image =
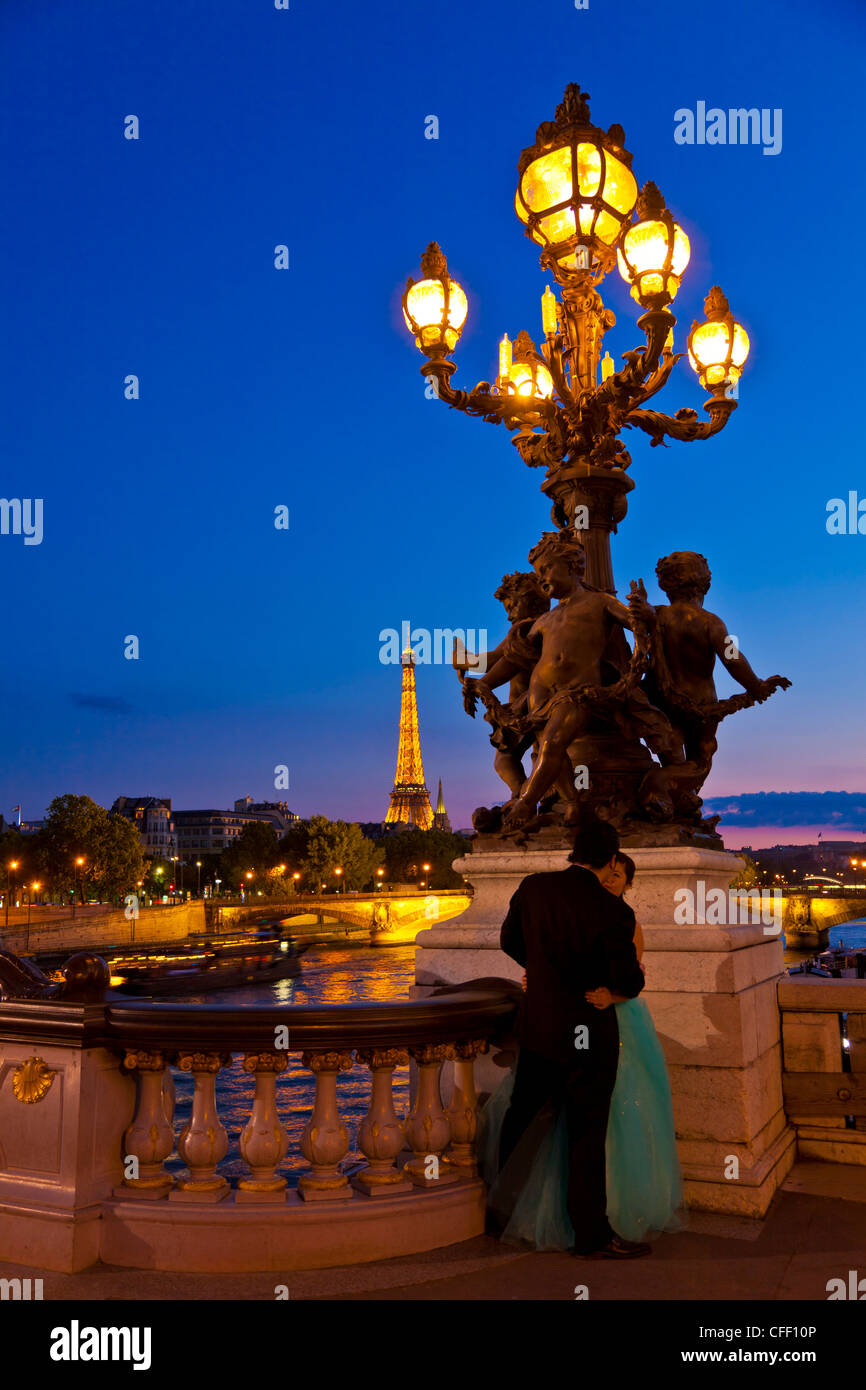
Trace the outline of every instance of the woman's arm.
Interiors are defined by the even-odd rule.
[[[599,1009],[605,1008],[617,1003],[626,1002],[629,997],[612,993],[607,987],[603,986],[596,989],[585,992],[585,999]]]

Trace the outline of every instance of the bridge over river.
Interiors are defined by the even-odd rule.
[[[282,901],[226,905],[208,904],[207,926],[209,930],[226,929],[237,924],[278,920],[300,939],[326,940],[351,938],[366,940],[377,946],[412,944],[419,930],[457,916],[468,908],[472,895],[464,889],[423,892],[342,893],[314,895],[299,895]]]
[[[830,931],[845,923],[866,917],[866,893],[834,896],[819,894],[784,894],[782,896],[783,908],[782,924],[788,946],[793,949],[825,948],[829,945]]]

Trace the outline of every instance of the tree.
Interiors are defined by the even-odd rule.
[[[257,890],[265,891],[271,881],[269,873],[279,862],[279,845],[274,827],[267,821],[247,823],[234,843],[224,850],[220,858],[220,877],[237,887],[247,883],[246,874],[251,871],[254,876],[253,882]]]
[[[23,835],[15,828],[11,828],[0,834],[0,896],[5,897],[8,880],[12,899],[21,891],[22,887],[41,877],[41,868],[36,835]],[[13,863],[17,866],[14,869],[10,867]]]
[[[303,871],[314,891],[321,891],[321,883],[326,884],[327,891],[333,891],[340,883],[347,889],[359,889],[372,886],[376,877],[376,869],[384,862],[384,852],[363,835],[358,824],[330,820],[323,816],[314,816],[309,820]],[[343,871],[339,876],[335,872],[338,867]]]
[[[757,866],[748,855],[741,855],[745,862],[743,868],[732,881],[730,885],[731,889],[747,889],[757,886],[760,882],[760,874]]]
[[[69,794],[54,799],[49,806],[45,823],[39,835],[39,851],[45,876],[56,890],[67,894],[69,890],[80,891],[83,900],[89,892],[101,898],[111,898],[132,890],[142,876],[143,857],[139,835],[134,825],[124,817],[109,812],[88,797]]]
[[[462,887],[464,880],[451,866],[455,859],[465,854],[468,847],[465,837],[444,831],[413,827],[378,839],[375,843],[384,849],[388,880],[392,882],[416,882],[423,879],[429,886],[437,888]],[[429,873],[422,868],[426,862],[431,866]]]
[[[167,859],[157,856],[149,861],[143,879],[143,885],[146,892],[151,898],[159,898],[168,893],[169,886],[174,880],[174,864]]]

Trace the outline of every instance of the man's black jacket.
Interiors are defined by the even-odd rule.
[[[611,992],[631,998],[639,994],[645,983],[634,945],[635,918],[631,907],[603,887],[594,873],[577,865],[566,870],[528,875],[514,892],[501,932],[501,950],[526,968],[527,988],[520,1042],[529,1050],[567,1065],[579,1065],[586,1054],[575,1049],[575,1028],[582,1023],[589,1027],[591,1049],[599,1045],[606,1051],[619,1045],[614,1007],[598,1011],[584,999],[585,991],[606,985]]]

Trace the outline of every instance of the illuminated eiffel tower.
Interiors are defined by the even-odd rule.
[[[413,652],[407,647],[402,656],[402,683],[399,737],[396,773],[385,823],[408,823],[427,830],[432,826],[433,816],[428,790],[425,784],[419,736]]]

